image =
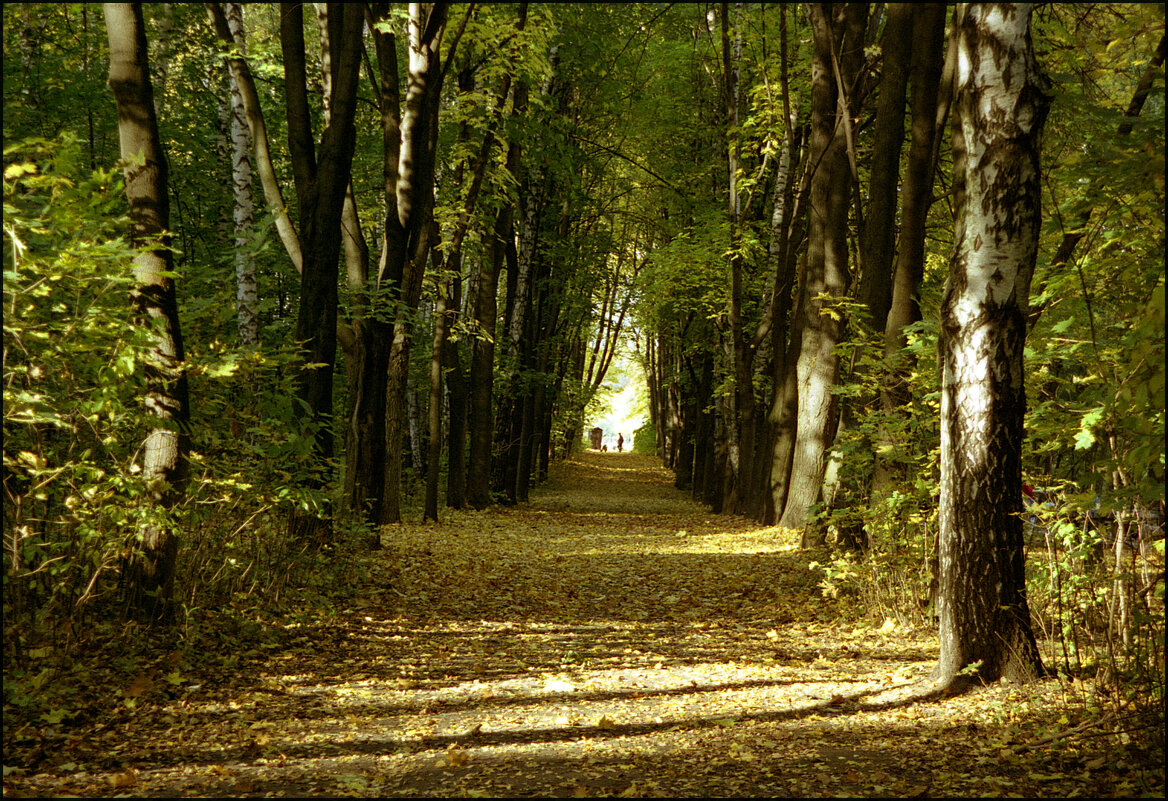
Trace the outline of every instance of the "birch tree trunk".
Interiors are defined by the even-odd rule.
[[[148,382],[145,403],[158,425],[149,432],[143,447],[142,473],[153,503],[168,512],[182,499],[188,475],[189,404],[184,351],[177,310],[176,289],[172,278],[174,263],[167,232],[170,228],[166,159],[161,145],[147,58],[147,47],[141,4],[108,3],[104,8],[110,51],[109,85],[117,101],[121,158],[126,159],[125,186],[130,209],[132,241],[143,249],[134,260],[135,287],[132,297],[136,324],[155,331],[155,345],[145,360]],[[143,527],[139,549],[128,563],[125,586],[128,606],[153,619],[169,619],[179,540],[165,514],[162,518]]]
[[[241,91],[233,75],[230,82],[231,116],[230,127],[235,258],[237,293],[237,327],[241,344],[247,347],[255,347],[259,342],[257,309],[258,293],[255,262],[248,250],[254,224],[249,128]],[[242,3],[226,3],[226,15],[230,31],[241,58],[246,58],[246,50]]]
[[[272,161],[266,127],[254,79],[246,60],[241,54],[233,54],[227,59],[235,88],[239,91],[254,149],[255,165],[269,210],[273,215],[279,237],[296,271],[301,272],[303,259],[299,239],[287,211]],[[234,44],[230,23],[219,3],[204,3],[209,20],[219,39],[229,46]]]
[[[1041,203],[1039,138],[1049,105],[1048,84],[1035,61],[1029,30],[1032,4],[969,4],[958,9],[954,118],[955,183],[960,204],[955,247],[941,313],[941,458],[939,578],[940,659],[934,676],[947,692],[960,692],[975,681],[1024,680],[1042,672],[1026,597],[1021,513],[1021,457],[1025,403],[1023,361],[1028,293],[1037,255]]]

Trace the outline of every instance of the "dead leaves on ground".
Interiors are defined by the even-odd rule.
[[[443,523],[387,528],[382,551],[351,563],[344,603],[326,619],[307,614],[274,622],[246,644],[225,637],[221,648],[205,655],[215,681],[192,693],[186,673],[167,663],[127,676],[119,690],[129,705],[119,720],[71,732],[72,741],[89,743],[42,760],[35,774],[5,768],[5,794],[107,795],[592,796],[1087,795],[1134,794],[1162,787],[1163,771],[1140,766],[1141,754],[1099,749],[1104,738],[1059,739],[1057,733],[1089,732],[1090,710],[1069,708],[1058,683],[994,687],[956,699],[911,702],[902,696],[924,685],[936,657],[934,634],[841,621],[846,608],[825,600],[791,533],[709,513],[672,488],[667,474],[651,460],[629,455],[591,455],[561,467],[528,507],[444,514]]]

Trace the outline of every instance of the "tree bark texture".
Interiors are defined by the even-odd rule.
[[[125,160],[125,187],[130,210],[132,240],[141,250],[134,260],[135,287],[131,296],[136,324],[155,331],[155,345],[146,358],[147,386],[145,405],[157,422],[144,442],[142,472],[152,503],[169,512],[183,496],[188,475],[189,401],[182,336],[178,316],[173,257],[167,233],[170,228],[166,158],[161,145],[147,58],[147,45],[141,5],[109,3],[104,8],[110,52],[109,84],[117,104],[121,159]],[[127,605],[153,619],[169,618],[179,540],[169,521],[146,524],[141,534],[140,547],[128,563],[125,581]]]
[[[389,351],[386,424],[386,463],[381,523],[400,522],[401,463],[408,409],[407,403],[409,355],[412,332],[411,318],[419,303],[425,266],[429,253],[429,238],[434,201],[435,159],[440,94],[443,81],[442,63],[439,51],[445,29],[448,4],[414,4],[410,6],[409,75],[401,123],[396,206],[398,225],[405,236],[401,248],[387,252],[387,275],[400,275],[399,304]]]
[[[938,94],[944,54],[944,30],[945,4],[928,3],[915,6],[913,30],[910,144],[904,180],[900,230],[891,302],[885,325],[885,357],[891,357],[906,344],[904,327],[922,319],[917,292],[924,273],[926,221],[931,202],[935,168],[932,155],[938,134],[937,124]],[[885,405],[902,405],[908,399],[898,395],[899,380],[887,385]]]
[[[860,245],[862,269],[857,290],[857,299],[866,307],[870,325],[876,330],[883,331],[892,292],[893,247],[896,237],[896,213],[907,87],[913,48],[913,19],[920,4],[889,3],[882,43],[882,67],[866,210]]]
[[[837,88],[833,64],[837,58],[844,86],[853,85],[862,51],[866,4],[810,5],[814,43],[812,75],[812,137],[810,158],[815,167],[810,199],[811,228],[802,291],[802,342],[797,364],[798,402],[797,428],[789,486],[780,526],[803,530],[820,493],[838,404],[832,391],[840,366],[835,350],[845,330],[842,314],[830,306],[846,294],[850,280],[847,246],[848,205],[852,184],[843,118],[851,112]]]
[[[252,194],[252,171],[250,155],[250,137],[245,106],[239,84],[233,76],[231,80],[231,152],[236,281],[237,328],[241,344],[247,347],[255,347],[259,341],[258,314],[258,290],[255,260],[248,249],[253,232],[254,218]],[[246,58],[245,35],[241,3],[226,3],[226,15],[230,31],[241,58]]]
[[[240,52],[229,57],[228,62],[234,84],[239,91],[251,137],[255,165],[269,210],[273,215],[276,229],[293,265],[299,273],[302,269],[302,258],[300,242],[286,208],[272,161],[266,127],[254,79],[244,55]],[[210,22],[218,37],[227,45],[234,45],[234,38],[228,18],[218,3],[205,3]]]
[[[290,148],[299,204],[301,250],[303,258],[296,338],[301,344],[306,366],[299,375],[297,394],[315,428],[313,476],[306,482],[309,487],[322,487],[334,449],[332,425],[333,378],[337,341],[337,306],[342,213],[355,144],[354,116],[363,15],[361,7],[350,4],[328,4],[326,15],[332,52],[328,126],[322,132],[319,156],[315,156],[307,103],[302,13],[298,4],[284,5],[280,39],[284,53]],[[326,518],[294,512],[290,522],[293,531],[304,539],[318,539],[329,532]]]
[[[354,341],[349,361],[351,390],[344,492],[348,508],[374,527],[382,522],[386,471],[386,416],[389,351],[392,327],[389,299],[391,292],[400,287],[400,258],[391,259],[390,254],[404,250],[404,235],[396,209],[399,159],[401,140],[400,80],[398,75],[396,37],[391,28],[375,24],[388,21],[389,4],[376,3],[370,9],[372,35],[378,63],[380,110],[383,152],[383,192],[385,207],[385,225],[383,245],[376,279],[366,295],[364,314],[353,320]],[[396,275],[390,272],[396,263],[398,271]]]
[[[963,193],[948,284],[941,309],[942,400],[939,577],[940,659],[935,677],[953,693],[976,681],[1022,680],[1042,672],[1026,599],[1021,511],[1021,456],[1025,407],[1023,360],[1028,292],[1037,256],[1041,196],[1038,142],[1049,104],[1048,83],[1035,61],[1029,30],[1031,4],[970,4],[959,9],[956,24],[958,54],[954,106],[955,178]]]
[[[909,403],[907,371],[899,362],[899,354],[907,344],[906,326],[921,320],[918,290],[924,274],[926,221],[932,203],[936,161],[934,155],[942,122],[939,118],[941,79],[944,70],[946,5],[941,3],[922,3],[914,6],[910,104],[910,143],[904,171],[898,244],[895,260],[891,300],[884,326],[884,356],[887,369],[880,377],[880,405],[885,413],[891,413]],[[877,450],[873,457],[872,494],[876,497],[887,491],[900,467]]]

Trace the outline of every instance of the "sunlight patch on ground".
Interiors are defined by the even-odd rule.
[[[1045,739],[1049,732],[1073,731],[1083,716],[1056,680],[1021,686],[998,683],[957,699],[917,700],[937,659],[936,633],[851,616],[855,598],[826,599],[793,533],[728,516],[714,516],[659,478],[656,460],[628,455],[628,471],[594,471],[595,455],[555,472],[553,487],[518,509],[444,513],[442,524],[404,524],[385,528],[383,550],[352,561],[352,593],[303,623],[270,629],[271,638],[238,660],[237,685],[203,683],[141,710],[129,739],[123,723],[94,732],[107,758],[95,771],[36,777],[41,795],[67,795],[95,787],[119,794],[162,796],[672,796],[1069,796],[1131,795],[1160,789],[1124,753],[1098,753],[1097,739]]]

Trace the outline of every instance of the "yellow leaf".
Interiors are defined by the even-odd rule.
[[[123,697],[128,698],[133,698],[140,697],[151,689],[153,682],[153,676],[146,674],[139,674],[131,683],[128,687],[123,690]]]
[[[14,164],[9,165],[5,170],[4,175],[5,180],[12,180],[18,178],[27,173],[28,174],[36,173],[38,170],[37,165],[33,163]]]
[[[137,784],[137,771],[133,767],[124,772],[115,774],[109,778],[110,784],[114,787],[125,787]]]

